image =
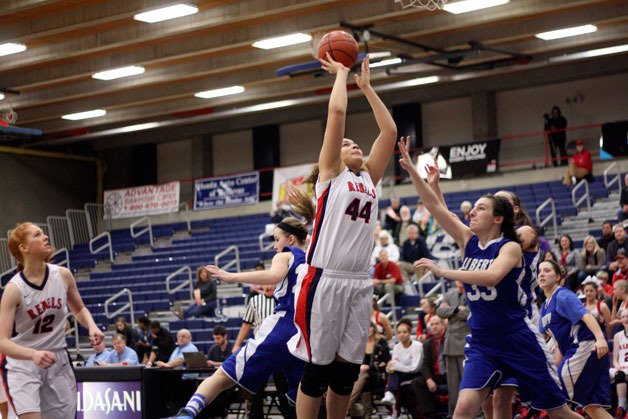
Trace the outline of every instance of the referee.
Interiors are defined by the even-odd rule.
[[[243,323],[233,347],[232,353],[236,353],[240,348],[252,329],[254,334],[256,334],[263,321],[275,311],[276,300],[273,295],[275,289],[275,285],[265,285],[263,288],[263,293],[256,295],[249,299],[243,319]],[[288,389],[287,381],[281,372],[276,372],[273,376],[278,395],[281,413],[285,418],[296,419],[295,408],[289,404],[285,395]],[[263,409],[265,394],[264,385],[260,391],[252,397],[249,415],[249,419],[264,419]]]

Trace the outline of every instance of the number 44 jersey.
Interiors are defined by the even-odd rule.
[[[522,266],[514,268],[504,276],[496,286],[489,287],[464,284],[468,305],[471,312],[471,316],[468,321],[473,335],[504,335],[528,327],[525,321],[526,313],[525,308],[525,294],[521,287],[521,283],[525,278],[525,271]],[[505,238],[494,239],[482,246],[479,242],[478,237],[474,235],[470,238],[465,248],[465,256],[460,270],[474,271],[487,270],[497,257],[502,246],[510,241]]]
[[[65,334],[65,318],[67,311],[66,305],[67,291],[58,266],[47,263],[44,279],[41,285],[36,285],[29,281],[22,271],[17,274],[9,281],[18,288],[21,295],[21,301],[15,313],[14,329],[15,333],[12,341],[20,345],[39,350],[47,350],[52,351],[61,349],[66,347]]]
[[[316,186],[317,206],[311,241],[307,253],[307,263],[318,268],[340,271],[361,272],[367,272],[374,241],[374,229],[377,221],[378,201],[375,188],[369,174],[365,171],[356,174],[345,168],[337,177],[326,182],[317,182]]]

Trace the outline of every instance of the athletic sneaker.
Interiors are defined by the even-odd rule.
[[[177,418],[182,419],[180,418],[187,419],[194,419],[194,417],[189,414],[186,410],[182,408],[178,413],[176,417]]]
[[[389,391],[386,391],[383,398],[381,400],[382,403],[387,405],[391,405],[395,404],[395,397],[393,393]]]
[[[615,418],[616,419],[624,419],[627,413],[627,409],[619,407],[618,406],[614,416]]]

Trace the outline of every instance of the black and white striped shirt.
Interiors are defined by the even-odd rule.
[[[252,325],[254,329],[255,334],[258,330],[263,321],[274,312],[276,303],[275,297],[268,297],[264,294],[258,294],[250,299],[247,306],[243,321]]]

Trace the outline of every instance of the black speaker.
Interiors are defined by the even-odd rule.
[[[617,122],[613,122],[602,124],[602,151],[607,153],[611,157],[628,156],[628,121],[621,121]]]

